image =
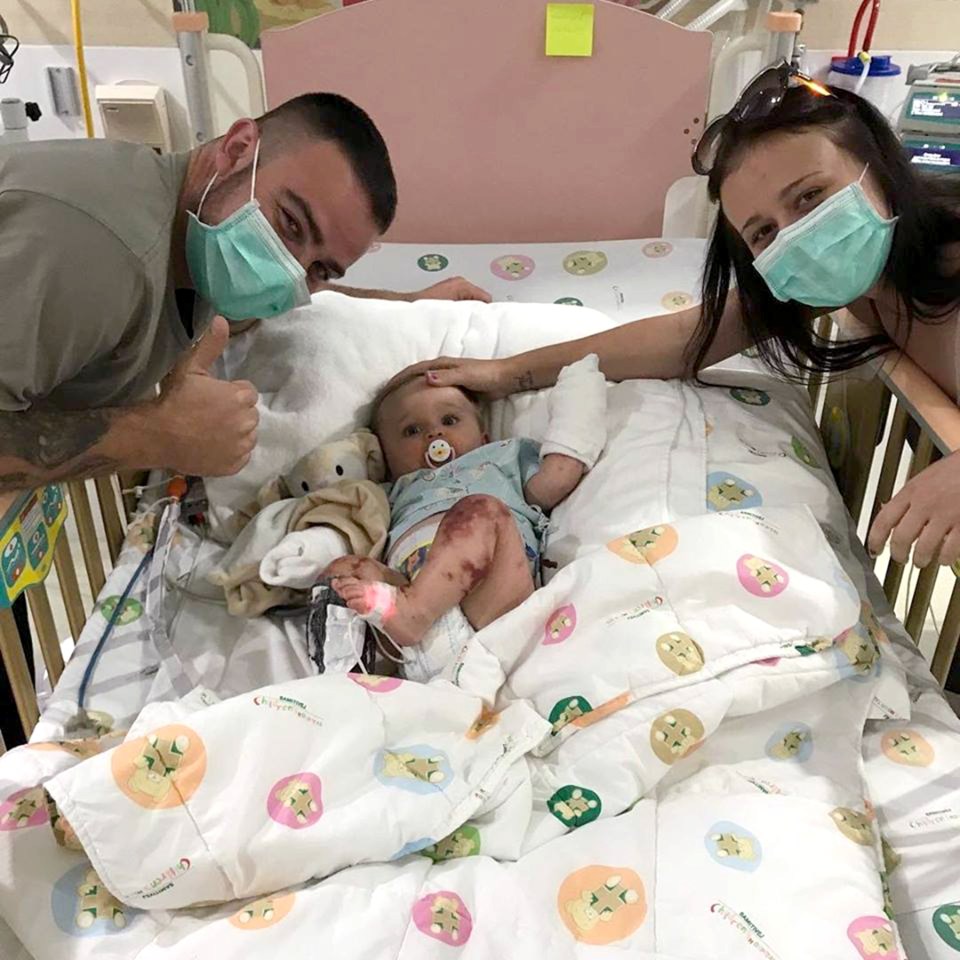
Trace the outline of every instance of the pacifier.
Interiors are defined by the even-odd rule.
[[[441,466],[446,463],[450,462],[455,456],[455,450],[447,441],[438,438],[430,443],[425,454],[425,459],[428,466],[434,468]]]

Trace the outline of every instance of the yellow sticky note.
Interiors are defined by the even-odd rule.
[[[590,3],[547,3],[546,14],[546,56],[569,56],[588,57],[593,55],[594,4]]]

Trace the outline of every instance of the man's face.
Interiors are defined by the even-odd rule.
[[[311,291],[318,290],[323,283],[339,279],[348,267],[366,251],[378,235],[368,195],[357,178],[345,154],[335,143],[297,136],[284,145],[266,143],[262,149],[256,174],[255,195],[263,213],[289,251],[305,269]],[[253,171],[253,147],[241,150],[230,142],[232,132],[223,139],[216,165],[221,172],[202,206],[201,221],[210,224],[218,224],[249,201]]]
[[[459,389],[454,387],[429,387],[423,377],[417,377],[385,398],[379,411],[377,431],[391,475],[396,478],[427,467],[426,458],[427,449],[432,440],[443,439],[453,447],[458,457],[489,442],[475,407]]]

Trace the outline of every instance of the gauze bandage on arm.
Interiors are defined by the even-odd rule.
[[[581,360],[562,368],[549,398],[549,421],[545,437],[541,447],[541,459],[550,454],[562,454],[578,460],[591,470],[603,451],[607,437],[606,414],[606,380],[600,369],[597,354],[590,354]]]

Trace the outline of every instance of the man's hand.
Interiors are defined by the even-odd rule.
[[[446,279],[420,291],[406,295],[405,299],[412,301],[426,299],[459,301],[468,300],[490,303],[492,299],[489,293],[468,281],[462,277],[458,276]]]
[[[258,394],[254,386],[246,381],[222,381],[210,375],[210,368],[223,352],[229,335],[227,321],[218,316],[203,338],[177,364],[162,384],[150,427],[158,445],[150,454],[156,466],[198,476],[218,476],[235,474],[248,462],[256,443],[259,416],[256,406]]]
[[[960,451],[928,467],[907,483],[880,511],[874,521],[868,537],[868,548],[873,555],[878,555],[890,537],[890,551],[894,560],[904,564],[909,558],[912,546],[914,566],[924,567],[932,563],[951,565],[960,560]]]

